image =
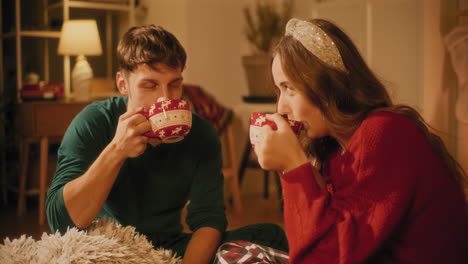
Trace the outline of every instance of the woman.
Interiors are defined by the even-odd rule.
[[[450,155],[438,136],[429,131],[428,127],[416,110],[408,106],[393,105],[386,89],[367,66],[353,43],[338,27],[327,21],[319,19],[308,21],[293,19],[288,22],[285,35],[276,48],[272,65],[273,78],[278,90],[278,113],[268,117],[279,126],[274,132],[269,126],[262,127],[264,140],[254,146],[262,169],[283,171],[281,178],[284,195],[284,211],[286,231],[290,248],[290,263],[468,263],[468,220],[466,203],[461,186],[466,177],[462,169]],[[303,122],[308,141],[304,149],[281,115]]]

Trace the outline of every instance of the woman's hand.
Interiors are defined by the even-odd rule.
[[[278,114],[274,114],[272,115],[267,115],[267,118],[275,122],[277,126],[277,130],[273,131],[271,127],[267,125],[261,127],[261,131],[262,139],[256,144],[254,149],[261,167],[266,170],[272,170],[286,172],[291,170],[309,161],[301,146],[298,139],[285,119]]]

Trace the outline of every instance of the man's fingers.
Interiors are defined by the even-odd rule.
[[[143,134],[151,130],[151,126],[150,122],[145,119],[145,121],[140,123],[136,125],[135,130],[138,134]]]
[[[125,113],[120,116],[120,120],[122,121],[127,119],[142,111],[143,109],[143,107],[138,107],[137,109],[125,112]]]
[[[163,141],[158,138],[148,138],[148,143],[154,147],[162,143],[162,142]]]
[[[127,118],[127,122],[129,127],[136,126],[137,126],[142,123],[148,122],[149,123],[145,116],[141,115],[135,113],[134,115]]]

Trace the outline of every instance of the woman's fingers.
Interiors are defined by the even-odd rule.
[[[276,114],[267,115],[267,119],[274,121],[278,128],[278,130],[282,131],[287,128],[289,127],[289,125],[287,121],[280,115],[278,113],[274,113]]]

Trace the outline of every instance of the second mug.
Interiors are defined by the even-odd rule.
[[[275,122],[266,118],[266,113],[253,112],[251,115],[249,133],[249,135],[252,147],[261,140],[262,137],[260,128],[268,124],[273,130],[277,130],[277,126]],[[287,118],[284,118],[288,123],[295,134],[299,137],[302,129],[303,129],[303,123],[299,121],[291,120]]]

